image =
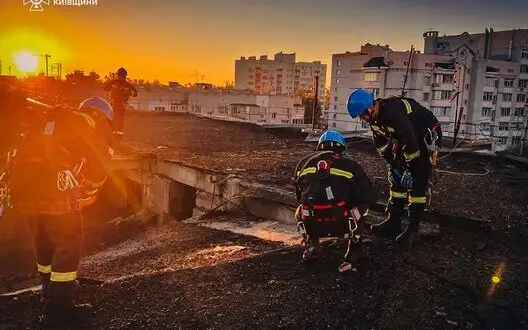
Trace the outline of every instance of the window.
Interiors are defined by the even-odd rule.
[[[468,84],[466,84],[465,87],[466,90],[469,90],[470,85]]]
[[[337,63],[336,63],[339,68],[341,65],[341,60],[337,60]]]
[[[423,99],[424,101],[428,101],[429,99],[430,93],[423,93]]]
[[[333,115],[333,119],[336,120],[337,118],[337,114],[334,113]]]
[[[513,145],[517,145],[520,144],[521,140],[521,137],[519,136],[514,136],[516,137],[512,137],[512,143]]]
[[[510,114],[511,108],[501,108],[501,116],[510,116]]]
[[[338,101],[338,97],[336,95],[334,98],[335,103],[336,102]]]
[[[480,130],[484,132],[486,132],[490,131],[490,123],[481,123],[480,126]]]
[[[515,108],[515,110],[514,115],[519,117],[524,116],[524,111],[525,109],[521,107],[517,108]]]
[[[514,80],[512,79],[506,79],[508,80],[504,80],[504,87],[513,87],[514,85]]]
[[[337,110],[337,105],[334,105],[334,110]]]
[[[435,74],[434,79],[435,77],[435,83],[453,83],[453,75],[439,74]]]
[[[368,129],[370,127],[369,123],[365,121],[361,121],[361,127],[364,129]]]
[[[338,85],[340,83],[340,79],[336,79],[336,84]]]
[[[425,78],[424,76],[424,85],[430,85],[431,83],[431,78],[430,76],[426,76]]]
[[[528,80],[524,79],[523,80],[519,80],[518,85],[519,88],[527,88],[528,86]]]
[[[433,94],[433,100],[446,100],[450,99],[452,91],[434,91]]]
[[[276,113],[272,113],[272,119],[276,119]]]
[[[339,75],[340,75],[340,70],[336,70],[336,74]]]
[[[488,107],[483,107],[481,111],[481,116],[484,117],[490,117],[492,114],[492,109]]]
[[[377,72],[367,72],[369,73],[365,73],[364,77],[364,81],[378,81],[379,79],[379,73]]]
[[[496,78],[492,77],[486,77],[485,84],[487,86],[494,86],[496,85],[495,80],[496,82]]]
[[[337,128],[335,127],[337,126],[335,122],[332,123],[333,128]]]
[[[495,93],[489,92],[484,92],[483,95],[483,101],[487,102],[491,102],[494,100],[494,96],[493,94]]]
[[[526,49],[522,49],[521,52],[521,58],[523,58],[528,59],[528,48]]]
[[[526,94],[517,94],[517,101],[518,103],[522,103],[526,102]]]
[[[431,110],[435,116],[450,116],[451,114],[451,107],[431,107]]]
[[[508,143],[507,142],[507,137],[500,137],[499,139],[499,143],[504,144]]]
[[[378,98],[379,96],[379,90],[378,88],[374,88],[370,89],[367,88],[366,90],[373,94],[374,98]]]
[[[528,65],[521,65],[520,68],[520,73],[528,73]]]
[[[509,93],[503,93],[502,96],[502,100],[505,102],[511,102],[513,98],[513,94]]]
[[[499,131],[507,131],[509,126],[509,123],[507,122],[500,122],[499,125]]]

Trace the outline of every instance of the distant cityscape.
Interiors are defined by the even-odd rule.
[[[443,131],[450,137],[457,131],[459,137],[471,141],[494,141],[499,150],[518,144],[526,139],[527,132],[528,72],[528,29],[497,31],[486,29],[478,34],[441,35],[438,31],[424,32],[424,53],[415,50],[397,51],[386,45],[365,44],[357,50],[332,55],[330,84],[327,89],[327,65],[317,60],[310,62],[297,62],[295,53],[276,53],[271,59],[266,55],[239,57],[234,64],[234,82],[227,82],[222,87],[202,82],[190,83],[183,85],[178,82],[163,84],[158,81],[149,82],[138,79],[131,80],[138,86],[139,96],[129,100],[129,108],[140,111],[159,111],[193,113],[209,116],[227,117],[258,123],[307,126],[312,124],[311,116],[316,106],[322,108],[322,112],[317,112],[315,120],[318,128],[333,128],[343,132],[369,132],[366,124],[350,118],[346,111],[346,102],[351,90],[364,87],[377,97],[400,96],[412,97],[428,108],[439,118]],[[23,85],[32,96],[46,100],[58,95],[65,101],[76,102],[84,97],[96,95],[104,96],[101,83],[111,75],[101,77],[96,73],[73,72],[60,80],[62,68],[58,67],[48,76],[36,76],[21,80],[9,75],[0,75],[0,82]]]

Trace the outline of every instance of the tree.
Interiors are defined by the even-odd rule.
[[[105,76],[105,82],[111,81],[117,79],[117,73],[113,72],[109,72],[108,75]]]
[[[94,71],[90,72],[89,75],[90,77],[94,83],[96,82],[100,82],[100,75],[99,75]]]
[[[229,82],[231,81],[225,81],[224,88],[227,89],[233,89],[234,87],[234,83],[233,81]]]
[[[304,123],[307,124],[312,124],[313,114],[314,116],[314,111],[315,99],[313,98],[303,98],[302,103],[305,109],[304,116]],[[319,103],[316,110],[315,108],[315,123],[316,127],[320,118],[321,114],[322,108],[320,104]]]
[[[324,108],[325,110],[329,110],[330,100],[330,89],[328,88],[326,88],[325,93],[325,101]]]
[[[152,85],[152,86],[156,87],[160,87],[161,85],[160,81],[158,80],[153,80]]]

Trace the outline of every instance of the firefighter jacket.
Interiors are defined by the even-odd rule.
[[[296,167],[295,175],[296,200],[303,205],[329,205],[333,206],[345,202],[348,209],[355,207],[363,214],[367,212],[369,207],[377,201],[377,193],[369,179],[362,168],[354,161],[331,151],[319,151],[309,155],[301,160]]]
[[[109,81],[105,86],[103,90],[111,92],[111,98],[113,103],[122,104],[128,102],[130,96],[137,97],[137,92],[136,88],[132,84],[125,80],[114,79],[116,80]]]
[[[57,110],[45,115],[40,122],[34,124],[33,129],[10,150],[8,157],[8,169],[10,193],[13,206],[23,213],[30,214],[64,214],[91,204],[96,200],[98,192],[106,180],[109,172],[109,163],[113,154],[113,142],[112,129],[106,119],[95,120],[85,113],[75,111]]]
[[[413,171],[414,165],[419,157],[429,157],[429,151],[426,144],[430,142],[429,140],[430,130],[436,132],[437,139],[434,143],[439,147],[441,146],[442,134],[438,121],[431,111],[421,105],[413,99],[407,98],[394,97],[380,100],[378,120],[369,123],[373,134],[373,138],[375,146],[379,153],[393,166],[400,166],[405,167]],[[403,159],[399,159],[399,155],[403,155]]]

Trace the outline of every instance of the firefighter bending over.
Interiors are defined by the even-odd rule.
[[[99,190],[107,179],[108,167],[113,151],[112,119],[113,115],[112,107],[104,99],[95,97],[83,101],[77,111],[52,110],[45,114],[45,119],[10,150],[6,175],[8,176],[10,200],[15,211],[28,219],[34,236],[38,271],[41,275],[43,311],[40,321],[42,328],[47,329],[69,328],[89,316],[91,308],[90,304],[76,305],[73,299],[78,287],[77,272],[81,254],[83,231],[82,209],[96,200]]]
[[[373,95],[366,90],[358,89],[350,94],[347,105],[349,114],[353,119],[358,117],[368,122],[372,131],[374,144],[380,154],[388,163],[388,177],[390,184],[390,196],[387,208],[389,214],[387,219],[381,223],[371,227],[373,233],[387,234],[392,237],[396,236],[396,242],[409,242],[417,235],[424,211],[426,200],[426,194],[433,165],[436,165],[436,158],[441,145],[442,133],[437,119],[432,112],[411,98],[395,97],[374,100]],[[407,198],[409,203],[409,225],[402,233],[401,222]]]
[[[297,208],[296,219],[301,230],[305,232],[305,250],[303,254],[303,259],[307,259],[319,251],[319,240],[322,236],[343,238],[348,232],[349,244],[345,258],[345,264],[349,259],[350,248],[358,245],[364,224],[363,216],[367,214],[370,206],[376,202],[377,194],[371,182],[361,167],[354,161],[343,156],[346,146],[344,137],[337,131],[330,130],[323,133],[320,138],[315,152],[303,158],[296,166],[295,177],[296,199],[301,205]]]
[[[125,119],[126,105],[130,97],[136,97],[138,93],[134,85],[127,81],[127,71],[123,68],[119,68],[117,71],[117,77],[119,78],[109,81],[105,86],[103,90],[111,92],[110,102],[114,110],[114,133],[117,139],[120,139],[124,134],[124,123]]]

